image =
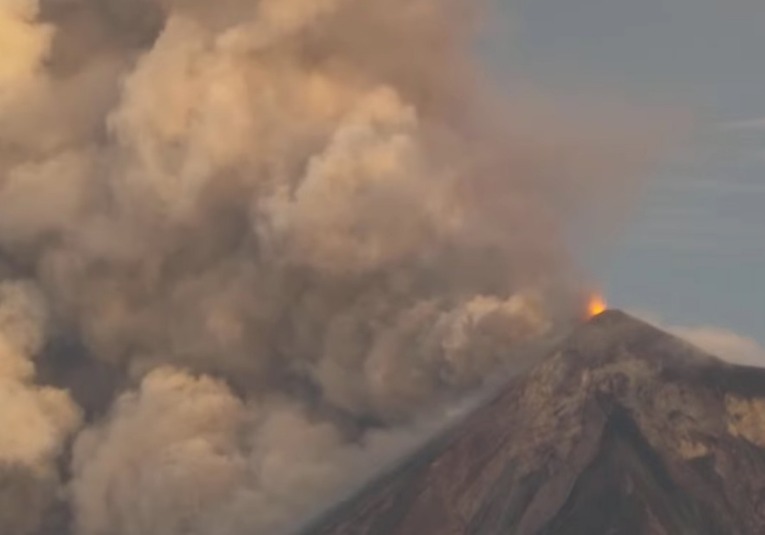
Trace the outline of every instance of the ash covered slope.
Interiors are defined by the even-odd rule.
[[[765,370],[731,366],[619,311],[608,311],[577,330],[558,352],[508,387],[490,403],[476,412],[447,439],[429,446],[399,468],[374,483],[357,496],[336,508],[305,532],[313,535],[530,534],[765,534]]]

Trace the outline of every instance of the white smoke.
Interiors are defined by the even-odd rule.
[[[711,325],[680,325],[667,321],[654,312],[640,309],[628,311],[634,316],[661,329],[671,333],[710,354],[736,365],[765,367],[765,348],[755,339],[723,327]]]
[[[479,8],[467,0],[188,0],[0,0],[0,274],[30,282],[5,284],[9,324],[0,326],[10,349],[1,362],[0,418],[19,423],[0,448],[11,470],[45,482],[47,501],[38,509],[2,505],[1,533],[50,532],[83,535],[139,535],[276,533],[313,511],[438,425],[421,423],[422,414],[481,384],[494,372],[520,365],[525,354],[580,306],[578,283],[565,251],[566,218],[615,176],[631,177],[649,147],[641,136],[591,134],[599,129],[557,118],[536,100],[503,101],[490,89],[471,55],[471,39]],[[55,372],[70,368],[72,356],[56,349],[58,339],[75,339],[82,351],[76,357],[120,376],[108,403],[93,407],[70,455],[64,444],[81,416],[61,389],[34,385],[32,357],[44,341],[44,324],[52,329],[44,364]],[[71,374],[50,373],[79,400],[94,386]],[[65,497],[69,513],[51,527],[42,510]],[[66,497],[58,489],[58,468],[68,480]]]
[[[672,333],[688,341],[713,355],[717,356],[735,364],[763,367],[765,366],[765,348],[756,340],[724,328],[711,326],[696,326],[688,327],[674,326],[669,328]]]

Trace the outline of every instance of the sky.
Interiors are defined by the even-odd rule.
[[[646,178],[647,188],[619,239],[602,252],[593,268],[612,306],[644,312],[670,325],[705,326],[727,329],[765,344],[765,30],[765,2],[755,0],[496,0],[498,8],[486,54],[497,73],[521,70],[535,82],[562,95],[577,96],[602,92],[641,105],[688,111],[693,118],[693,131],[683,146],[673,147],[667,161]]]

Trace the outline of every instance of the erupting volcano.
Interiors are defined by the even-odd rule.
[[[309,526],[304,535],[393,535],[450,534],[587,535],[602,534],[665,535],[765,534],[765,370],[728,365],[657,329],[617,311],[605,311],[577,329],[557,350],[527,373],[510,382],[498,395],[459,424]]]
[[[587,303],[587,314],[586,319],[592,318],[601,314],[607,310],[607,304],[603,296],[599,294],[593,294],[590,298]]]
[[[487,1],[464,0],[1,0],[0,5],[0,535],[271,535],[285,533],[460,419],[502,379],[518,376],[581,320],[587,276],[574,267],[577,251],[599,246],[597,229],[616,226],[613,214],[592,207],[621,207],[653,158],[659,135],[626,109],[575,106],[536,88],[522,75],[504,87],[477,53]],[[471,476],[450,471],[443,487],[449,529],[418,533],[452,534],[469,499],[456,500],[449,478]],[[509,494],[527,495],[510,465],[498,464]],[[515,432],[509,414],[494,414],[488,427]],[[555,403],[555,390],[536,382],[538,403]],[[398,482],[403,496],[414,499],[420,489]],[[555,439],[561,446],[573,440],[574,432]],[[485,518],[496,518],[489,503]]]

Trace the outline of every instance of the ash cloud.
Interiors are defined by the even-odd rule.
[[[58,388],[36,385],[34,356],[40,351],[45,336],[46,316],[44,299],[30,282],[0,282],[0,424],[2,431],[0,438],[0,523],[4,533],[22,534],[33,533],[42,527],[44,517],[55,508],[61,489],[56,461],[65,448],[65,442],[81,424],[81,412],[66,392]]]
[[[499,371],[519,367],[531,349],[581,309],[581,279],[569,261],[564,238],[570,219],[600,195],[625,190],[653,145],[653,136],[591,117],[579,123],[534,98],[502,99],[483,76],[470,48],[481,10],[465,0],[224,0],[220,2],[157,0],[5,0],[0,5],[0,259],[2,270],[0,339],[9,341],[0,372],[3,429],[25,414],[36,424],[8,434],[0,450],[3,479],[25,481],[27,492],[0,496],[0,532],[13,534],[44,533],[47,511],[62,503],[68,512],[54,532],[81,535],[278,533],[304,517],[449,419],[443,408]],[[77,339],[77,368],[55,348],[59,339]],[[34,381],[34,359],[45,345],[46,380]],[[93,383],[108,367],[112,392]],[[72,400],[90,400],[86,419]]]

